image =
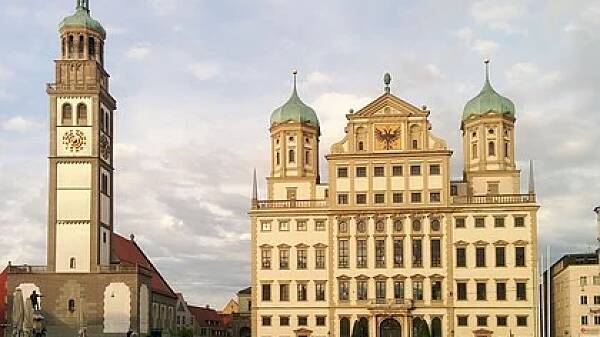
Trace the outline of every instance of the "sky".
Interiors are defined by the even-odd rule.
[[[392,75],[391,93],[417,106],[428,105],[434,134],[446,140],[453,151],[452,176],[462,177],[460,118],[464,104],[481,90],[484,77],[483,59],[491,58],[491,81],[496,90],[516,104],[517,159],[526,189],[528,160],[535,160],[535,180],[540,206],[538,227],[540,246],[551,245],[553,260],[567,252],[586,252],[595,247],[595,207],[600,205],[600,116],[600,1],[580,0],[517,1],[287,0],[90,0],[91,13],[107,29],[106,68],[111,75],[111,93],[118,101],[115,126],[115,172],[116,231],[125,236],[132,234],[174,288],[192,304],[219,307],[249,284],[249,222],[252,170],[257,168],[261,196],[265,196],[265,178],[269,173],[268,115],[290,97],[293,69],[299,70],[298,87],[301,98],[317,112],[322,126],[321,153],[326,154],[331,144],[344,136],[345,116],[349,109],[357,110],[383,93],[383,75],[388,71]],[[58,22],[74,10],[75,0],[0,0],[0,196],[0,266],[8,263],[45,265],[46,245],[48,125],[48,100],[44,85],[54,79],[54,64],[59,52]]]

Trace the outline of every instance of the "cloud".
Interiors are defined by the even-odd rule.
[[[508,33],[512,33],[516,31],[513,21],[522,16],[525,12],[521,2],[504,2],[500,3],[496,1],[486,0],[473,3],[469,11],[470,15],[477,23],[485,25],[494,30],[499,30]]]
[[[494,55],[494,54],[499,47],[498,43],[492,40],[476,38],[473,30],[469,27],[464,27],[456,32],[455,35],[467,48],[478,53],[485,58],[489,58]]]
[[[318,71],[308,73],[305,85],[308,86],[318,85],[325,84],[332,82],[332,78],[328,75]]]
[[[16,132],[20,133],[29,132],[38,128],[39,126],[38,124],[30,120],[24,118],[20,116],[15,116],[5,120],[2,124],[2,129],[6,131]]]
[[[138,44],[133,46],[129,48],[126,52],[126,56],[131,59],[136,60],[141,60],[145,59],[151,54],[152,50],[150,44],[146,43],[140,43]]]
[[[189,66],[189,69],[192,75],[198,80],[203,81],[210,80],[217,77],[221,74],[221,69],[219,65],[215,63],[203,62],[194,63]]]

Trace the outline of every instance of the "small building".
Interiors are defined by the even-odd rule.
[[[253,288],[249,287],[241,290],[237,293],[238,312],[232,315],[231,327],[230,329],[231,333],[231,337],[251,337],[251,314],[252,308],[251,295],[252,289]]]
[[[194,330],[194,317],[188,307],[187,303],[180,292],[177,295],[178,298],[176,306],[176,330],[178,334],[182,334],[187,330]]]
[[[193,316],[194,320],[194,327],[193,336],[208,337],[227,337],[227,327],[223,323],[222,319],[217,311],[208,306],[204,307],[191,306],[187,305],[189,310]]]

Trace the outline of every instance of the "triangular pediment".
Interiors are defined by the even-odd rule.
[[[389,93],[385,93],[352,115],[351,117],[391,116],[427,116],[430,112],[417,107]]]

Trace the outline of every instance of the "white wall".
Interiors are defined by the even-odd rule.
[[[130,328],[131,304],[131,293],[129,287],[124,283],[111,283],[106,288],[104,294],[104,333],[126,333]]]
[[[140,333],[144,334],[149,332],[149,324],[150,322],[149,317],[150,313],[149,298],[149,293],[148,288],[145,284],[141,284],[139,295],[140,297],[140,306],[139,310],[140,320]]]
[[[56,227],[56,272],[90,272],[90,223],[61,223],[59,222]],[[76,269],[70,269],[70,260],[72,257],[76,259]]]

